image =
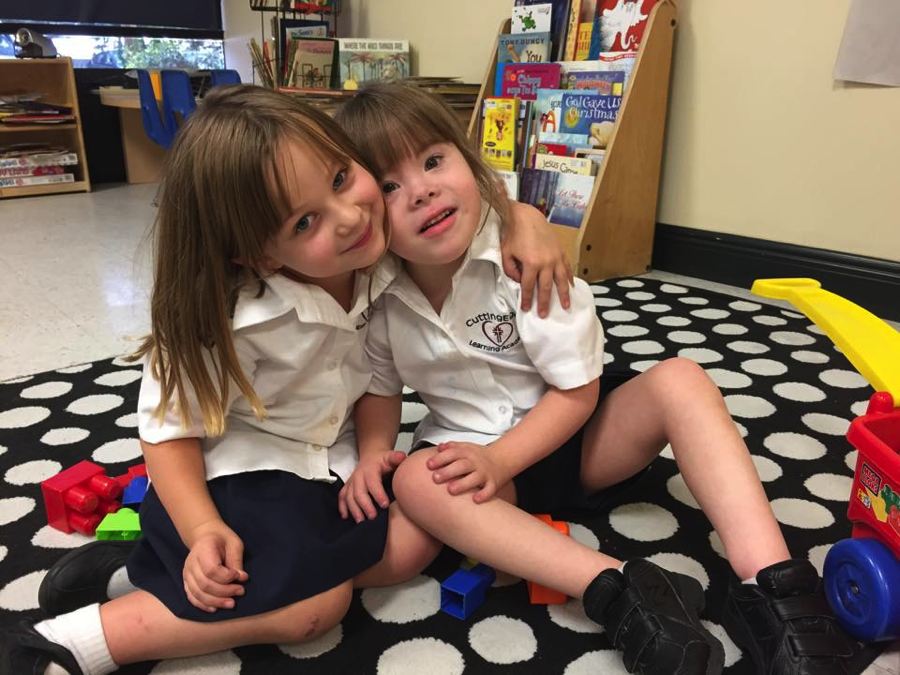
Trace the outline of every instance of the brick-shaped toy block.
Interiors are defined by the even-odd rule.
[[[66,533],[76,531],[90,536],[94,534],[96,528],[106,514],[115,512],[120,506],[115,500],[121,495],[122,489],[116,480],[106,476],[104,468],[85,460],[40,483],[49,525]]]
[[[483,604],[487,588],[493,583],[496,577],[494,569],[484,564],[479,564],[470,570],[461,569],[456,571],[441,584],[441,610],[459,619],[466,619],[479,607]]]
[[[121,508],[117,512],[108,514],[96,528],[96,535],[98,540],[133,540],[141,537],[141,530],[139,522],[139,516],[134,510],[127,508]]]
[[[148,478],[145,476],[136,476],[125,489],[122,498],[122,506],[129,507],[133,506],[138,507],[142,501],[148,489]]]
[[[116,480],[124,490],[136,477],[147,477],[146,465],[142,463],[128,468],[127,472],[121,476],[116,477]]]
[[[528,580],[527,585],[530,602],[533,604],[564,604],[567,600],[567,596],[563,593],[542,586]],[[569,536],[570,534],[568,523],[561,521],[553,521],[550,515],[544,514],[535,514],[535,517],[551,526],[564,535]]]

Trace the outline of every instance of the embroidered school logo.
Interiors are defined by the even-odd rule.
[[[466,327],[470,329],[468,345],[472,347],[486,352],[499,353],[507,350],[517,345],[520,341],[514,322],[517,314],[513,311],[507,314],[484,313],[468,318],[465,323]]]
[[[511,337],[514,330],[513,324],[509,322],[503,322],[497,323],[489,321],[485,321],[482,325],[482,331],[486,337],[498,347],[502,347]]]

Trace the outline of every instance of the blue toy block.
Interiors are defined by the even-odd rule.
[[[479,607],[483,604],[486,591],[494,581],[496,577],[494,569],[484,564],[479,564],[470,570],[459,569],[441,584],[441,610],[459,619],[466,619]]]
[[[122,498],[122,506],[139,506],[143,499],[148,489],[148,478],[145,476],[136,476],[125,489]]]

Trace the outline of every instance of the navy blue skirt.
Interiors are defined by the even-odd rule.
[[[211,496],[224,521],[241,539],[244,545],[244,568],[249,576],[243,596],[235,597],[235,608],[208,613],[193,606],[187,598],[183,586],[183,568],[188,551],[151,485],[140,507],[140,519],[143,535],[126,564],[131,582],[156,596],[174,615],[189,620],[209,622],[252,616],[287,606],[330,589],[356,576],[381,560],[385,548],[388,524],[388,511],[380,508],[378,518],[357,524],[352,518],[342,519],[338,511],[338,494],[344,483],[339,479],[331,484],[307,480],[290,473],[278,471],[258,471],[217,478],[207,483]]]

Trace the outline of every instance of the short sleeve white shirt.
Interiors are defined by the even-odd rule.
[[[257,470],[283,470],[307,479],[334,482],[333,472],[346,481],[359,461],[352,418],[352,405],[366,391],[373,371],[363,349],[368,329],[370,288],[368,275],[357,274],[351,310],[347,312],[321,288],[293,281],[277,274],[265,280],[265,293],[258,299],[254,288],[241,293],[235,309],[233,321],[233,341],[242,369],[266,409],[268,417],[258,421],[249,402],[234,382],[229,388],[225,433],[217,437],[207,437],[194,392],[188,387],[192,425],[183,429],[174,401],[170,401],[162,424],[153,416],[160,399],[160,385],[145,362],[138,406],[138,426],[141,439],[151,443],[194,437],[201,439],[207,479]],[[396,265],[388,260],[372,274],[371,298],[377,297],[393,278]]]
[[[488,444],[518,424],[551,386],[567,390],[588,384],[602,374],[604,337],[590,289],[580,278],[570,290],[571,308],[565,311],[554,297],[548,318],[540,319],[535,309],[521,313],[521,286],[503,273],[499,242],[499,220],[493,211],[476,237],[454,277],[451,290],[438,315],[409,276],[401,271],[376,304],[365,345],[375,372],[368,392],[386,396],[400,392],[404,384],[417,391],[430,410],[417,429],[412,443],[427,442],[431,444],[452,440]]]

